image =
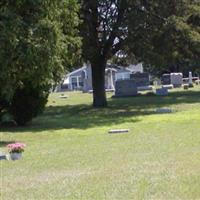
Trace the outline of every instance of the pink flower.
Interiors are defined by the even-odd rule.
[[[7,147],[8,148],[10,153],[15,153],[13,152],[19,153],[23,152],[25,147],[27,146],[23,143],[11,143],[13,144],[8,144]]]

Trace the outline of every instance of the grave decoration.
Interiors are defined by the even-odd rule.
[[[9,152],[11,160],[17,160],[21,159],[22,155],[22,151],[23,153],[26,146],[25,144],[21,143],[11,143],[13,144],[8,144],[7,147],[9,150]]]

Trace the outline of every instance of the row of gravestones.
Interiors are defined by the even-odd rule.
[[[147,73],[135,73],[130,75],[130,79],[122,80],[120,80],[116,81],[115,88],[115,97],[121,97],[136,96],[138,93],[138,87],[143,87],[148,86],[150,85],[150,81],[149,74]]]
[[[146,87],[150,85],[150,81],[149,74],[147,73],[134,73],[136,74],[131,74],[130,79],[124,80],[120,80],[116,81],[115,90],[115,97],[121,97],[132,96],[136,96],[138,93],[138,88],[141,87]],[[183,83],[183,74],[181,73],[174,73],[170,74],[163,74],[162,78],[161,79],[164,86],[161,88],[156,90],[156,94],[162,96],[167,95],[168,93],[168,87],[164,87],[167,86],[172,85],[172,87],[181,87]]]
[[[173,87],[181,87],[183,83],[183,74],[181,73],[172,73],[170,74],[163,74],[161,78],[161,81],[163,85],[173,85]]]

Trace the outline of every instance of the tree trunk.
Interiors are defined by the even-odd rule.
[[[92,71],[92,76],[93,94],[93,106],[96,107],[106,107],[107,105],[106,95],[105,86],[105,75],[106,61],[102,61],[96,62],[91,63]]]

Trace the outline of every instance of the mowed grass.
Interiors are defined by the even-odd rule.
[[[23,155],[23,159],[19,161],[0,161],[1,169],[1,199],[6,200],[14,199],[19,200],[116,200],[137,200],[141,199],[170,200],[200,200],[200,87],[188,91],[176,90],[166,97],[158,97],[146,94],[138,97],[118,99],[111,99],[111,94],[108,94],[109,102],[109,107],[104,109],[95,109],[91,107],[91,94],[67,93],[69,99],[60,99],[58,94],[51,95],[45,112],[25,128],[1,129],[1,151],[6,152],[5,144],[15,141],[27,143],[27,147]],[[174,112],[169,114],[156,114],[155,109],[159,107],[167,107],[172,108]],[[130,129],[130,133],[122,134],[108,134],[109,129],[121,129]]]

